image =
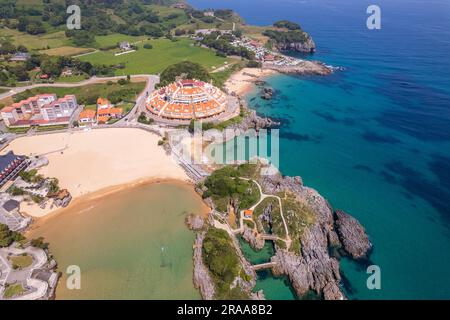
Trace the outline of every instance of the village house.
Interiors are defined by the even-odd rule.
[[[111,119],[118,119],[122,118],[123,114],[123,109],[121,108],[117,108],[113,107],[109,100],[104,98],[99,97],[97,101],[97,123],[101,124],[105,124],[106,123]]]
[[[244,218],[248,219],[252,219],[253,215],[253,210],[244,210]]]
[[[82,126],[92,125],[96,123],[96,112],[95,110],[87,109],[88,110],[84,110],[80,113],[78,121],[79,125]]]
[[[108,99],[105,99],[100,97],[100,98],[97,99],[97,109],[99,110],[104,109],[108,109],[112,107],[112,106]]]
[[[31,58],[31,55],[27,52],[16,52],[10,59],[10,61],[26,61]]]
[[[127,51],[131,49],[131,44],[129,42],[125,41],[119,43],[119,48],[123,51]]]

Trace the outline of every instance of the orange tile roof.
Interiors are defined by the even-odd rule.
[[[100,98],[102,97],[98,98],[97,103],[99,105],[107,105],[109,104],[109,100],[105,98]]]
[[[80,113],[79,118],[80,119],[86,119],[86,118],[90,119],[94,119],[96,115],[96,112],[94,110],[88,109],[86,110],[84,110]]]
[[[253,210],[244,210],[244,215],[247,216],[252,216],[253,214]]]
[[[98,115],[102,115],[117,114],[121,114],[123,113],[123,109],[121,108],[106,108],[108,109],[104,109],[98,110]]]
[[[108,116],[99,116],[97,119],[98,122],[101,123],[105,123],[111,118]]]

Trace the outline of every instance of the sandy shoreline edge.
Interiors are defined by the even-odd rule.
[[[230,76],[230,78],[225,82],[224,86],[227,91],[232,94],[234,93],[241,98],[245,95],[251,91],[254,86],[255,82],[261,81],[271,76],[278,75],[281,73],[271,69],[243,68]]]
[[[155,134],[135,128],[109,128],[94,130],[24,137],[12,141],[10,145],[2,151],[2,155],[12,150],[16,154],[29,156],[44,155],[49,160],[49,164],[39,169],[39,173],[46,177],[57,177],[61,189],[67,189],[71,194],[74,202],[86,197],[91,198],[95,195],[104,194],[120,189],[151,181],[176,180],[188,183],[190,179],[181,167],[158,143],[160,137]],[[44,209],[33,203],[22,202],[20,211],[35,218],[40,218],[60,209],[48,206]]]

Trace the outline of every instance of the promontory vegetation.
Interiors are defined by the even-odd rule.
[[[237,255],[231,239],[226,231],[211,227],[207,232],[203,243],[202,252],[203,262],[210,272],[216,290],[215,299],[225,300],[236,299],[248,299],[248,294],[243,291],[239,286],[231,287],[236,277],[246,273],[242,271],[242,269],[238,255]]]
[[[183,76],[188,79],[195,79],[207,82],[211,80],[211,78],[207,70],[202,66],[200,64],[188,61],[185,61],[172,65],[166,68],[162,73],[160,77],[160,81],[159,86],[165,86],[175,81],[178,77]]]
[[[219,211],[226,212],[228,204],[233,204],[242,209],[248,208],[255,204],[259,200],[260,194],[257,186],[253,182],[241,179],[244,176],[243,171],[245,167],[240,166],[240,167],[227,166],[215,171],[206,179],[204,184],[207,188],[207,190],[203,195],[204,198],[212,197],[211,198]]]

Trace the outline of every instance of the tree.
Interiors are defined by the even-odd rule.
[[[56,77],[60,75],[62,71],[62,67],[57,63],[56,59],[50,58],[48,58],[41,62],[41,69],[43,73],[53,76],[57,76]]]
[[[6,247],[10,246],[13,242],[21,241],[25,239],[24,238],[21,234],[17,232],[11,231],[7,225],[1,224],[0,225],[0,247]]]
[[[153,49],[153,45],[148,43],[147,43],[145,44],[144,44],[143,48],[148,49]]]
[[[184,75],[188,79],[195,79],[207,82],[211,80],[211,78],[207,70],[201,65],[197,63],[194,63],[190,61],[184,61],[179,63],[172,65],[168,67],[161,73],[160,80],[160,86],[164,86],[170,83],[175,81],[178,76]]]

